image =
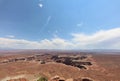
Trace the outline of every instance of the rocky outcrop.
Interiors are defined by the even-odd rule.
[[[35,57],[33,56],[29,56],[31,57],[26,57],[26,60],[29,61],[35,60]]]
[[[84,78],[84,79],[81,80],[84,81],[94,81],[88,78]]]
[[[55,76],[51,78],[50,81],[94,81],[92,79],[88,78],[82,78],[84,77],[80,78],[70,78],[65,80],[65,79],[58,76]]]
[[[20,78],[18,79],[11,79],[6,81],[28,81],[28,80],[24,78]]]
[[[65,79],[61,77],[57,76],[55,76],[51,78],[50,81],[65,81]]]
[[[94,81],[88,78],[77,78],[75,79],[71,78],[66,80],[67,81]]]
[[[74,55],[76,56],[71,55],[67,56],[69,55],[49,55],[51,54],[40,55],[36,54],[38,55],[34,55],[25,57],[14,58],[8,59],[4,61],[0,62],[1,63],[8,63],[15,62],[32,61],[39,62],[39,64],[44,64],[48,62],[53,62],[62,63],[68,65],[69,65],[80,68],[81,69],[88,69],[86,67],[87,65],[87,67],[92,65],[92,63],[90,62],[85,61],[87,60],[83,60],[89,58],[85,55],[79,56],[81,55]]]
[[[91,66],[93,64],[90,62],[83,61],[81,60],[88,58],[86,56],[76,57],[77,58],[71,57],[60,57],[60,58],[57,56],[53,56],[55,57],[51,57],[58,63],[62,63],[68,65],[69,65],[80,68],[81,69],[87,69],[86,66]]]

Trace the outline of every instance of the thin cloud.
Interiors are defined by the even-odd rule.
[[[11,38],[15,38],[15,36],[13,35],[6,35],[6,37]]]
[[[49,16],[47,20],[46,25],[48,25],[51,19],[51,16]]]
[[[51,16],[47,16],[49,17],[47,18],[45,24],[41,27],[40,32],[41,32],[45,29],[46,29],[47,26],[51,20]]]
[[[57,29],[55,32],[55,34],[58,34],[59,33]]]
[[[58,38],[58,33],[59,33],[57,29],[53,34],[54,39],[55,38]]]
[[[50,15],[47,19],[45,24],[44,27],[46,27],[49,23],[51,19],[51,17]]]
[[[79,27],[83,26],[83,22],[79,23],[78,22],[77,27]]]

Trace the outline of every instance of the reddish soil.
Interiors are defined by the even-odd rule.
[[[57,76],[64,77],[66,79],[72,78],[75,79],[86,77],[90,78],[94,81],[120,81],[120,76],[119,78],[120,72],[120,55],[116,55],[112,54],[110,55],[104,54],[93,54],[93,55],[88,53],[88,58],[87,61],[89,61],[94,65],[90,66],[86,66],[89,68],[87,69],[79,69],[79,68],[68,65],[67,65],[60,63],[51,62],[44,64],[40,64],[39,62],[31,61],[24,61],[16,62],[4,63],[0,63],[0,79],[3,79],[9,76],[10,77],[16,76],[19,75],[30,75],[33,77],[29,77],[27,76],[22,78],[26,78],[22,80],[16,80],[19,81],[26,81],[31,79],[31,80],[32,81],[36,81],[32,79],[38,78],[40,76],[44,76],[48,78],[49,79],[54,76],[59,75]],[[36,54],[30,54],[30,55],[25,52],[25,56],[24,53],[24,52],[21,54],[17,53],[15,56],[15,54],[5,55],[5,54],[0,56],[0,61],[7,59],[13,58],[24,57],[30,56]],[[66,55],[66,53],[61,53],[63,54],[62,55]],[[46,59],[50,58],[46,56],[45,59]],[[85,55],[80,53],[79,53],[79,55]],[[10,81],[16,81],[14,80],[7,80]],[[61,54],[57,54],[57,55],[61,55]],[[70,55],[72,55],[71,52]],[[53,51],[52,54],[54,53]]]

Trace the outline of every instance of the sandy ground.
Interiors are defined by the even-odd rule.
[[[12,63],[4,64],[0,64],[0,79],[1,79],[0,81],[5,81],[12,78],[12,79],[17,78],[22,78],[24,77],[30,81],[34,81],[40,77],[41,76],[45,76],[49,78],[47,79],[49,79],[54,76],[57,75],[61,76],[59,77],[64,77],[65,79],[74,78],[78,78],[87,77],[93,79],[95,81],[120,81],[120,76],[119,78],[120,72],[120,55],[102,55],[98,54],[100,55],[92,55],[92,56],[90,55],[89,61],[92,61],[93,65],[89,69],[85,70],[79,70],[78,68],[70,66],[68,66],[64,64],[55,63],[41,64],[34,62],[22,62]],[[8,55],[7,59],[9,57]],[[11,55],[10,57],[12,57]]]

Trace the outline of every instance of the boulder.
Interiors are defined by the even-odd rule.
[[[68,79],[65,81],[74,81],[74,79],[72,78]]]
[[[56,75],[57,76],[52,77],[50,81],[65,81],[65,79]]]

